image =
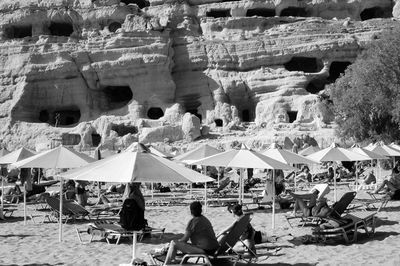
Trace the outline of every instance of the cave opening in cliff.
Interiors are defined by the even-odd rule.
[[[120,24],[122,23],[117,22],[113,22],[109,24],[108,28],[110,32],[115,32],[119,29],[120,29],[122,25]]]
[[[16,26],[12,26],[8,27],[5,29],[5,33],[6,37],[10,39],[17,38],[31,37],[32,35],[32,26],[30,25],[20,25]]]
[[[101,142],[101,135],[99,135],[99,134],[95,132],[91,134],[92,144],[93,147],[97,147]]]
[[[363,10],[360,14],[360,17],[362,21],[376,18],[388,18],[392,16],[392,12],[391,8],[384,9],[380,7],[373,7],[371,8],[367,8]]]
[[[328,81],[331,82],[335,82],[340,76],[340,75],[345,73],[345,71],[350,64],[351,66],[351,63],[347,61],[343,62],[336,61],[332,62],[330,66],[329,73]]]
[[[262,8],[255,8],[253,9],[248,9],[246,12],[246,17],[258,16],[263,17],[273,17],[277,14],[276,13],[274,9]]]
[[[221,9],[217,10],[211,10],[207,12],[206,13],[206,17],[220,18],[225,17],[231,17],[230,10],[231,9]]]
[[[57,126],[68,126],[73,125],[79,122],[81,115],[81,114],[79,109],[71,108],[72,109],[55,110],[54,113],[54,125]]]
[[[297,117],[297,113],[299,112],[296,111],[287,111],[287,112],[289,119],[289,123],[294,123],[292,122],[296,121]]]
[[[116,109],[121,108],[128,104],[132,99],[133,95],[132,91],[129,86],[108,86],[102,89],[107,99],[109,107],[108,109]]]
[[[50,33],[51,35],[58,36],[70,36],[73,32],[73,25],[69,23],[63,23],[55,22],[51,22],[49,27]]]
[[[148,109],[147,113],[147,117],[150,119],[158,119],[164,116],[164,114],[163,110],[159,107],[152,107]]]
[[[150,6],[150,2],[145,0],[121,0],[121,2],[127,4],[125,5],[131,4],[135,4],[141,9],[145,8],[146,7]]]
[[[313,73],[321,71],[323,67],[323,64],[321,60],[317,60],[317,58],[311,57],[293,57],[290,61],[284,64],[285,69],[289,71],[302,71],[306,73]]]
[[[77,145],[79,144],[81,140],[81,136],[79,134],[63,133],[61,137],[62,141],[62,145],[67,145],[71,146],[73,145]]]
[[[309,82],[305,89],[310,93],[314,94],[318,94],[321,91],[325,89],[325,84],[326,86],[327,82],[326,80],[321,80],[317,79],[315,80],[311,80],[313,81]]]
[[[194,115],[199,118],[200,122],[202,122],[202,115],[198,113],[198,110],[196,109],[190,109],[185,111],[188,112],[192,114],[193,115]]]
[[[216,127],[223,127],[223,120],[221,119],[216,119],[214,120]]]
[[[297,7],[290,7],[283,9],[280,14],[281,17],[287,16],[298,17],[305,17],[307,16],[307,12],[306,12],[305,8]]]
[[[138,130],[136,126],[127,125],[121,124],[112,124],[111,129],[111,130],[115,131],[118,135],[120,137],[124,136],[128,134],[134,134],[138,133]]]
[[[251,122],[250,110],[246,109],[244,110],[242,110],[242,122]]]

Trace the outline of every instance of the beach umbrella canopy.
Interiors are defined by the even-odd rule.
[[[273,144],[270,148],[263,152],[262,154],[286,164],[315,164],[319,162],[314,161],[303,156],[284,149],[278,147],[277,145]]]
[[[329,147],[307,156],[306,157],[319,162],[338,161],[360,161],[371,160],[370,158],[364,155],[339,147],[336,143],[332,143]],[[336,179],[335,177],[334,180],[334,199],[336,203],[337,198]]]
[[[163,152],[156,148],[151,145],[147,145],[149,146],[145,146],[149,151],[151,153],[160,157],[167,158],[171,158],[174,156],[168,153],[164,152]],[[129,147],[124,150],[127,151],[137,150],[138,143],[136,142],[134,143],[132,143]]]
[[[51,169],[72,168],[80,167],[89,163],[95,161],[95,159],[85,154],[77,152],[71,148],[69,148],[62,146],[60,146],[55,148],[41,153],[17,162],[13,163],[12,166],[19,168],[47,168]]]
[[[355,144],[349,150],[360,154],[370,158],[370,160],[379,159],[386,159],[387,157],[383,155],[373,152],[365,148],[360,147],[359,145]]]
[[[19,161],[32,156],[36,154],[35,153],[29,150],[24,147],[23,147],[19,149],[0,157],[0,165],[3,164],[12,164]]]
[[[3,148],[0,150],[0,157],[4,157],[3,156],[10,153],[7,149]]]
[[[386,145],[382,142],[379,142],[375,144],[370,146],[365,147],[366,149],[384,156],[391,157],[400,156],[400,150],[395,149],[394,147],[390,145]]]
[[[135,148],[92,163],[82,167],[61,174],[64,178],[76,180],[80,180],[106,182],[118,182],[122,183],[137,182],[149,182],[172,183],[185,183],[212,182],[214,179],[180,165],[174,162],[151,153],[143,144],[138,144]]]
[[[174,156],[174,160],[180,161],[187,164],[194,164],[193,162],[197,161],[210,156],[221,153],[221,151],[207,144],[204,144],[194,149],[182,154],[175,157]]]
[[[394,143],[390,143],[392,144],[389,144],[389,146],[397,150],[400,150],[400,145]]]
[[[298,154],[303,156],[307,156],[321,150],[318,146],[310,146],[300,151]]]

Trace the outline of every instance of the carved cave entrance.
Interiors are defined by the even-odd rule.
[[[114,22],[110,23],[108,27],[110,32],[115,32],[122,26],[121,23],[117,22]]]
[[[178,101],[182,106],[185,112],[188,112],[196,116],[200,119],[200,122],[202,122],[202,116],[198,111],[198,109],[201,105],[200,98],[201,96],[200,95],[196,93],[191,93],[193,94],[187,94],[183,96],[180,97]]]
[[[10,26],[5,29],[5,33],[6,37],[10,39],[17,38],[31,37],[32,35],[32,26],[30,25],[19,25],[17,26]]]
[[[69,145],[67,146],[77,145],[79,144],[81,140],[81,136],[78,134],[63,133],[62,136],[62,145]]]
[[[302,71],[306,73],[313,73],[321,71],[323,67],[323,64],[321,60],[317,60],[317,58],[309,57],[293,57],[290,61],[284,64],[285,69],[289,71]]]
[[[145,8],[146,7],[150,6],[150,2],[145,0],[121,0],[121,2],[127,4],[125,5],[131,4],[135,4],[141,9]]]
[[[152,107],[148,109],[147,113],[147,117],[150,119],[158,119],[164,116],[164,113],[162,109],[158,107]]]
[[[333,61],[330,66],[329,73],[328,81],[332,83],[336,81],[340,76],[340,75],[345,73],[345,71],[350,64],[352,63],[344,61],[346,62]]]
[[[222,119],[216,119],[214,120],[216,127],[223,127],[223,123]]]
[[[107,104],[107,110],[111,110],[121,108],[128,104],[132,99],[133,98],[133,94],[129,86],[108,86],[101,89],[104,94],[106,98]]]
[[[55,126],[68,126],[76,124],[80,121],[81,113],[78,107],[73,106],[73,107],[61,109],[53,109],[55,110],[44,109],[39,112],[39,121],[50,124],[50,125]]]
[[[115,131],[118,135],[120,137],[124,136],[128,134],[134,134],[138,133],[138,131],[137,127],[128,125],[120,124],[112,124],[111,126],[111,130]]]
[[[207,12],[206,13],[206,17],[220,18],[225,17],[231,17],[230,10],[231,9],[222,9],[218,10],[211,10]]]
[[[255,16],[266,17],[273,17],[277,14],[276,13],[274,9],[260,8],[257,8],[253,9],[248,9],[246,12],[246,16],[249,17]]]
[[[360,14],[360,17],[362,21],[376,18],[387,18],[392,17],[392,12],[391,8],[388,8],[384,9],[380,7],[374,7],[370,8],[367,8],[363,10]]]
[[[306,90],[310,93],[314,94],[318,94],[320,91],[324,90],[325,86],[328,83],[324,80],[316,79],[317,80],[313,80],[306,86]]]
[[[295,111],[287,111],[287,112],[289,119],[289,123],[293,123],[297,118],[297,113],[299,112]]]
[[[287,16],[300,17],[305,17],[307,16],[307,12],[306,12],[305,8],[295,7],[290,7],[283,9],[280,14],[281,17]]]
[[[256,105],[250,93],[248,88],[243,88],[240,90],[238,90],[229,94],[229,103],[237,108],[239,117],[242,122],[250,122],[254,121],[255,115],[255,105]]]
[[[68,23],[51,22],[49,27],[50,33],[51,35],[58,36],[70,36],[73,32],[73,26],[72,24]]]
[[[99,134],[95,132],[91,134],[92,144],[93,147],[97,147],[101,142],[101,135],[99,135]]]

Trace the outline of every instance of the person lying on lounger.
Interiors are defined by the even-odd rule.
[[[184,236],[178,240],[171,240],[164,265],[171,264],[171,262],[175,260],[176,253],[178,250],[184,253],[189,254],[203,253],[212,254],[219,248],[219,244],[216,237],[212,226],[210,222],[206,217],[202,215],[202,206],[200,202],[196,201],[190,204],[190,211],[193,218],[189,222],[186,228]],[[187,242],[190,240],[190,244]]]
[[[233,248],[234,251],[238,252],[242,252],[247,251],[246,245],[252,252],[256,253],[254,237],[255,233],[255,231],[251,224],[249,223],[247,228],[245,232],[242,234],[240,238],[243,242],[239,241],[236,244]],[[230,226],[220,232],[217,236],[218,242],[222,243],[227,234],[231,231],[238,219],[240,219],[244,214],[242,210],[242,205],[238,204],[237,204],[232,207],[229,210],[234,216],[236,219]]]
[[[295,194],[291,192],[288,193],[296,200],[295,203],[293,214],[295,214],[299,210],[302,212],[305,217],[311,216],[313,207],[317,205],[317,200],[319,192],[320,191],[316,189],[312,189],[311,193],[303,194]]]
[[[374,191],[374,193],[378,193],[383,189],[386,187],[387,191],[388,192],[395,193],[396,190],[400,190],[400,164],[395,164],[397,165],[393,168],[391,176],[389,180],[384,180],[382,184]]]

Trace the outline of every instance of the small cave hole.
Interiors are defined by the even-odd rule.
[[[216,127],[223,127],[223,123],[222,119],[216,119],[214,120]]]
[[[253,9],[248,9],[246,12],[246,17],[258,16],[263,17],[273,17],[277,14],[276,13],[274,9],[260,8],[255,8]]]
[[[367,8],[363,10],[360,14],[360,17],[362,21],[376,18],[388,18],[392,16],[392,11],[389,7],[387,10],[380,7],[373,7],[371,8]]]
[[[306,12],[305,8],[295,7],[289,7],[284,9],[283,9],[280,14],[281,17],[285,17],[289,16],[296,17],[305,17],[307,16],[307,12]]]
[[[293,123],[297,118],[297,113],[299,112],[295,111],[287,111],[287,112],[289,119],[289,123]]]
[[[305,89],[310,93],[314,94],[318,94],[321,91],[325,89],[326,82],[325,82],[321,80],[314,80],[310,82],[309,82]]]
[[[132,91],[129,86],[107,86],[102,90],[106,97],[108,102],[108,110],[116,109],[121,108],[128,104],[132,99],[133,95]]]
[[[246,109],[242,111],[242,122],[251,122],[251,120],[250,111],[247,109]]]
[[[350,64],[351,66],[351,63],[349,62],[341,62],[335,61],[331,63],[329,70],[329,76],[328,78],[329,82],[335,82],[340,76],[340,75],[345,73],[345,71]]]
[[[32,35],[32,25],[19,25],[17,26],[11,26],[6,28],[5,30],[5,34],[7,38],[11,39],[18,38],[31,37]]]
[[[65,145],[77,145],[79,144],[81,140],[81,136],[78,134],[63,133],[61,139],[62,137],[62,144]]]
[[[93,147],[97,147],[101,142],[101,135],[100,135],[96,133],[92,133],[91,136],[92,141],[92,145]]]
[[[41,110],[39,113],[39,121],[44,123],[48,123],[50,119],[50,116],[48,111],[46,110]]]
[[[220,18],[225,17],[231,17],[230,10],[231,9],[222,9],[218,10],[211,10],[207,12],[206,13],[206,17]]]
[[[78,110],[74,109],[70,108],[72,109],[55,110],[54,113],[54,125],[57,126],[66,126],[73,125],[79,122],[81,115],[81,113],[79,109]]]
[[[133,126],[121,124],[112,124],[111,129],[111,130],[115,131],[118,135],[120,137],[124,136],[128,134],[134,134],[138,133],[138,130],[136,126]]]
[[[122,25],[120,24],[122,23],[117,22],[113,22],[111,23],[110,23],[108,27],[110,32],[115,32],[119,29],[120,29]]]
[[[313,57],[293,57],[290,61],[284,64],[285,69],[289,71],[302,71],[306,73],[313,73],[318,72],[322,70],[323,66],[322,62]]]
[[[188,112],[194,115],[199,118],[200,122],[202,121],[202,115],[198,113],[198,110],[196,109],[192,109],[190,110],[186,110],[186,112]]]
[[[153,107],[149,108],[149,109],[147,113],[148,118],[153,119],[158,119],[164,116],[164,113],[162,109],[158,107]]]
[[[145,8],[146,7],[150,6],[150,2],[145,0],[121,0],[121,3],[125,3],[127,5],[131,4],[135,4],[141,9]]]
[[[58,36],[70,36],[73,32],[73,25],[69,23],[65,23],[51,22],[49,28],[51,35]]]

